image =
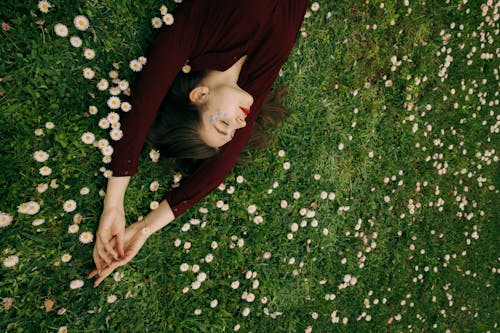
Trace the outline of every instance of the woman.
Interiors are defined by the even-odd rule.
[[[129,262],[138,252],[149,236],[162,228],[217,187],[233,167],[250,134],[268,92],[293,46],[306,10],[307,0],[260,0],[252,1],[192,0],[183,2],[175,12],[175,24],[161,28],[149,51],[148,62],[132,88],[132,111],[122,116],[123,137],[114,148],[112,163],[113,176],[109,179],[93,255],[96,267],[88,277],[99,276],[93,285],[96,286],[116,268]],[[182,74],[198,76],[193,88],[179,98],[185,102],[179,104],[196,115],[191,135],[182,137],[186,140],[201,140],[202,151],[195,151],[196,156],[179,156],[183,150],[172,153],[172,157],[185,158],[202,156],[202,161],[188,178],[182,180],[181,185],[167,194],[157,210],[152,211],[141,221],[136,222],[125,228],[123,200],[130,177],[137,172],[137,160],[157,112],[166,96],[166,109],[177,104],[172,85],[177,75]],[[170,146],[174,151],[180,141],[176,138]],[[166,116],[166,123],[174,123],[177,119]]]

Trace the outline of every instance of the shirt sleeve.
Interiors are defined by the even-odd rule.
[[[114,151],[112,158],[111,168],[114,176],[131,176],[138,171],[138,157],[142,149],[148,132],[160,105],[177,74],[189,58],[193,54],[203,19],[203,4],[208,1],[199,1],[195,6],[193,1],[185,0],[174,12],[174,23],[170,25],[164,25],[160,30],[151,45],[147,55],[147,63],[132,86],[130,101],[132,108],[128,113],[121,113],[121,128],[123,132],[123,137],[113,145]]]
[[[282,19],[272,27],[272,32],[262,39],[262,43],[255,45],[256,51],[252,59],[253,63],[248,71],[249,84],[244,88],[255,98],[252,107],[252,111],[246,120],[247,126],[239,130],[231,141],[222,147],[220,152],[214,157],[203,162],[192,175],[182,180],[181,185],[164,195],[176,217],[195,204],[221,184],[236,163],[239,155],[247,142],[260,110],[270,88],[277,77],[282,66],[293,47],[306,10],[307,1],[298,0],[287,2],[282,2],[288,4],[279,9],[283,12],[278,16]]]

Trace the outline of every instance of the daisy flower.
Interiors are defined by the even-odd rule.
[[[68,227],[68,233],[73,234],[78,232],[79,230],[79,226],[77,224],[73,224]]]
[[[235,280],[237,281],[233,281],[231,284],[231,288],[233,289],[237,289],[238,288],[240,284],[238,280]]]
[[[48,188],[48,184],[46,183],[41,183],[37,185],[37,191],[38,193],[42,193],[46,191]]]
[[[46,152],[42,151],[36,151],[34,154],[34,159],[38,162],[45,162],[49,157],[49,156]]]
[[[54,189],[57,189],[59,186],[59,184],[58,184],[56,179],[52,179],[50,183],[50,187]]]
[[[93,115],[97,114],[98,110],[97,107],[92,105],[93,106],[89,106],[88,112]]]
[[[38,9],[43,13],[48,13],[49,9],[51,6],[51,5],[48,1],[42,0],[43,1],[39,1],[38,5]]]
[[[95,135],[93,133],[89,132],[86,132],[82,134],[81,139],[85,144],[93,144],[95,140]]]
[[[154,17],[151,22],[153,27],[156,29],[160,28],[161,27],[163,23],[161,19],[158,17]]]
[[[207,277],[206,273],[204,272],[202,272],[198,274],[197,277],[197,281],[201,282],[200,283],[205,281]]]
[[[88,187],[84,187],[80,190],[80,194],[82,195],[86,195],[89,194],[90,190]]]
[[[97,147],[101,149],[102,149],[109,145],[109,141],[106,139],[99,139],[101,140],[97,141]]]
[[[218,303],[218,300],[216,299],[212,300],[210,303],[210,307],[213,308],[217,307]]]
[[[119,88],[123,91],[127,90],[129,87],[129,82],[126,80],[121,80],[118,85]]]
[[[115,70],[113,70],[109,72],[109,76],[111,79],[115,79],[118,78],[119,75],[117,71]]]
[[[76,280],[72,280],[70,283],[70,288],[73,289],[77,289],[81,288],[84,284],[84,281],[82,280],[78,279]]]
[[[111,157],[109,156],[103,156],[102,161],[103,163],[107,164],[111,163]]]
[[[82,43],[83,43],[81,39],[82,38],[80,38],[76,36],[72,36],[70,39],[70,43],[73,47],[77,48],[81,47]]]
[[[78,30],[83,31],[87,30],[89,26],[89,21],[86,16],[81,15],[79,15],[74,18],[73,22],[75,26]]]
[[[94,50],[93,49],[85,48],[84,51],[84,57],[89,60],[93,59],[94,58],[96,54]]]
[[[33,226],[38,226],[44,223],[46,221],[43,219],[35,219],[32,223]]]
[[[141,71],[143,66],[138,60],[134,59],[135,60],[130,61],[129,66],[134,72],[138,72]]]
[[[250,204],[247,208],[248,213],[250,214],[254,214],[256,212],[257,208],[257,206],[253,204],[251,206]]]
[[[52,169],[51,168],[47,166],[44,166],[39,169],[39,173],[43,176],[47,176],[51,174],[52,173]]]
[[[109,122],[106,118],[102,118],[102,120],[101,118],[98,124],[100,128],[104,129],[108,129],[110,127],[110,123]]]
[[[128,102],[122,102],[121,105],[121,110],[124,112],[129,112],[132,108],[131,104]]]
[[[112,140],[116,141],[120,140],[123,136],[123,132],[119,129],[114,129],[110,131],[110,136]]]
[[[82,222],[83,218],[83,217],[80,213],[76,213],[78,214],[75,214],[73,218],[73,222],[76,224],[80,224]]]
[[[92,233],[87,231],[86,232],[82,232],[79,237],[79,241],[84,244],[87,244],[93,242],[93,237],[94,237]]]
[[[205,261],[206,263],[210,263],[212,262],[214,257],[213,254],[207,254],[205,257]]]
[[[162,16],[162,18],[163,23],[165,23],[167,25],[172,25],[174,22],[174,18],[172,14],[168,13]]]
[[[149,154],[150,157],[153,163],[154,161],[154,163],[158,162],[160,155],[159,151],[152,149],[151,150]]]
[[[40,136],[43,135],[43,129],[36,129],[34,132],[34,133],[36,136]]]
[[[55,126],[56,125],[52,122],[50,121],[45,123],[45,127],[48,129],[53,129]]]
[[[115,96],[113,96],[109,98],[107,102],[108,107],[112,109],[117,109],[121,107],[121,102],[119,98]]]
[[[113,150],[112,146],[109,145],[101,149],[102,154],[105,156],[110,156],[112,155],[114,150]]]
[[[142,65],[146,65],[147,61],[147,58],[143,56],[140,56],[138,59],[138,60]]]
[[[70,254],[66,253],[67,254],[63,254],[61,258],[61,261],[66,263],[70,261],[72,258],[72,256]]]
[[[314,2],[313,4],[312,2],[311,9],[311,10],[315,12],[315,11],[319,10],[320,6],[318,2]]]
[[[34,215],[39,212],[40,208],[40,206],[37,202],[33,201],[29,201],[31,202],[22,203],[22,204],[18,206],[18,212],[23,214]]]
[[[186,74],[190,73],[191,69],[191,66],[189,64],[185,64],[182,68],[182,72]]]
[[[68,333],[68,331],[67,326],[63,326],[59,327],[59,328],[57,332],[60,333]]]
[[[68,34],[68,29],[66,25],[59,23],[57,23],[54,27],[54,31],[56,34],[57,35],[61,37],[66,37]]]
[[[158,181],[155,181],[151,182],[151,183],[149,187],[150,191],[155,192],[159,189],[159,183]]]
[[[109,93],[114,96],[115,96],[119,95],[122,92],[120,88],[118,87],[112,87],[109,89]],[[113,81],[115,81],[114,79]]]
[[[6,227],[10,225],[13,220],[12,216],[7,213],[1,212],[0,213],[0,227]]]
[[[90,68],[85,68],[83,71],[83,75],[85,79],[93,79],[95,75],[95,72]]]
[[[4,259],[3,264],[6,267],[12,267],[16,265],[19,261],[19,257],[16,255],[11,255]]]
[[[160,8],[160,12],[163,16],[164,15],[168,13],[168,8],[164,5],[163,4]]]
[[[70,212],[74,211],[77,207],[76,202],[73,200],[68,200],[64,202],[63,207],[63,208],[66,212]]]
[[[109,112],[107,116],[107,120],[108,120],[110,124],[118,123],[120,119],[120,116],[115,112]]]
[[[159,203],[156,201],[152,201],[150,204],[150,208],[151,210],[155,210],[159,207]]]
[[[107,80],[103,78],[104,79],[102,79],[98,82],[96,86],[97,86],[98,90],[103,91],[105,91],[107,88],[108,90],[109,84],[108,80]]]
[[[116,302],[117,298],[117,296],[113,294],[112,294],[108,296],[107,297],[107,302],[111,304],[115,302]]]

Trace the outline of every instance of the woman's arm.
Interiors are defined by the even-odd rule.
[[[102,270],[106,264],[110,264],[113,258],[116,259],[124,255],[123,246],[123,237],[125,229],[124,201],[124,197],[130,178],[131,177],[111,177],[108,181],[103,210],[96,235],[96,243],[94,247],[93,255],[94,261],[98,270]],[[115,237],[115,246],[112,246],[110,242]]]
[[[163,200],[157,209],[149,213],[145,218],[130,225],[125,231],[123,237],[123,256],[118,260],[114,260],[100,269],[96,266],[94,270],[89,273],[88,277],[89,279],[97,275],[100,275],[94,283],[94,287],[96,287],[110,274],[118,267],[126,264],[135,257],[146,241],[152,234],[160,230],[174,220],[175,217],[167,201]],[[113,247],[116,245],[116,239],[114,239],[110,242]]]

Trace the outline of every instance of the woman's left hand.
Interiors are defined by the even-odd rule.
[[[111,264],[104,268],[101,273],[97,279],[94,283],[94,287],[96,287],[110,274],[118,267],[126,264],[133,259],[142,247],[149,236],[150,235],[147,229],[148,228],[144,228],[144,222],[139,221],[132,224],[126,228],[123,241],[124,243],[124,256],[117,260],[113,260]],[[92,278],[97,275],[98,271],[96,267],[95,269],[90,272],[88,276],[88,279]],[[113,247],[115,246],[114,241],[116,240],[112,239]]]

